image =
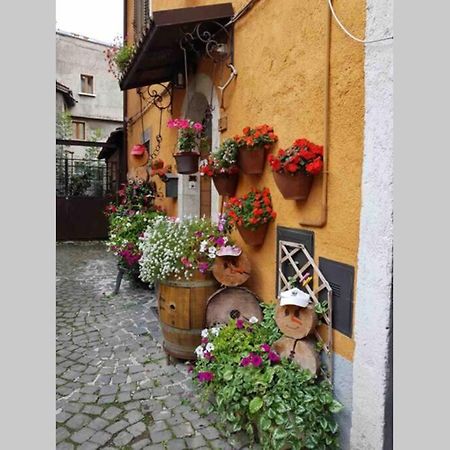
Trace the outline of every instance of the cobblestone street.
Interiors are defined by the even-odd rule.
[[[245,448],[240,441],[226,440],[216,428],[214,415],[204,415],[198,406],[199,402],[192,390],[192,382],[183,362],[168,366],[162,347],[158,320],[155,314],[155,297],[153,291],[133,287],[125,276],[118,296],[112,296],[117,272],[115,257],[107,252],[103,242],[89,243],[57,243],[56,306],[56,364],[56,441],[58,450],[83,449],[199,449],[213,448],[218,449]]]

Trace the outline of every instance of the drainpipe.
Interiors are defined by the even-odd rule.
[[[329,137],[329,126],[330,118],[329,107],[330,85],[330,68],[331,46],[331,28],[332,18],[330,9],[327,5],[326,10],[326,41],[325,62],[324,85],[324,140],[323,167],[321,185],[321,205],[320,216],[318,219],[314,218],[305,218],[300,221],[300,225],[304,226],[319,227],[323,227],[327,222],[327,192],[328,170]]]
[[[122,152],[120,156],[120,168],[119,179],[121,183],[126,182],[126,175],[128,171],[128,154],[127,123],[127,110],[128,112],[127,103],[128,96],[127,94],[128,90],[124,90],[123,93],[123,147]],[[123,4],[124,10],[124,17],[123,30],[124,36],[127,35],[128,10],[127,5],[129,0],[124,0]]]

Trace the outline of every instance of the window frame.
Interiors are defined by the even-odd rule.
[[[72,120],[72,135],[73,139],[82,141],[86,141],[86,123],[85,121],[77,120]],[[74,133],[74,125],[76,124],[82,124],[83,126],[83,135],[84,135],[82,139],[79,139],[76,134],[78,133]],[[75,128],[77,128],[76,126]]]
[[[96,96],[95,91],[95,79],[94,75],[87,74],[85,73],[81,73],[80,76],[80,90],[79,95],[87,96],[91,97],[95,97]],[[86,77],[92,79],[92,92],[84,92],[83,89],[83,77]]]

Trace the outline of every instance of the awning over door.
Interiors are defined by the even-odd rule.
[[[136,52],[120,80],[120,88],[124,90],[146,86],[153,84],[174,81],[179,71],[184,72],[184,57],[180,42],[185,33],[191,33],[198,24],[202,23],[202,31],[214,32],[218,29],[214,25],[214,21],[224,25],[233,17],[233,8],[231,3],[220,4],[159,11],[155,11],[149,27],[142,39],[138,42]]]

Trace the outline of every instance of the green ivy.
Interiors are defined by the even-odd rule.
[[[263,449],[277,450],[286,448],[301,449],[329,450],[338,448],[338,426],[334,416],[342,407],[333,397],[331,384],[326,380],[321,380],[307,370],[303,370],[291,360],[283,358],[278,362],[270,362],[267,351],[261,349],[261,344],[272,345],[281,335],[274,321],[274,305],[264,306],[264,318],[261,323],[251,324],[246,323],[239,329],[235,320],[214,333],[210,330],[207,340],[213,345],[212,359],[204,358],[196,362],[194,373],[198,377],[199,372],[209,372],[213,374],[213,381],[197,383],[206,399],[214,398],[212,408],[228,426],[224,430],[227,434],[243,430],[254,440],[259,439]],[[262,361],[259,366],[250,365],[242,366],[241,361],[251,353],[261,356]]]

